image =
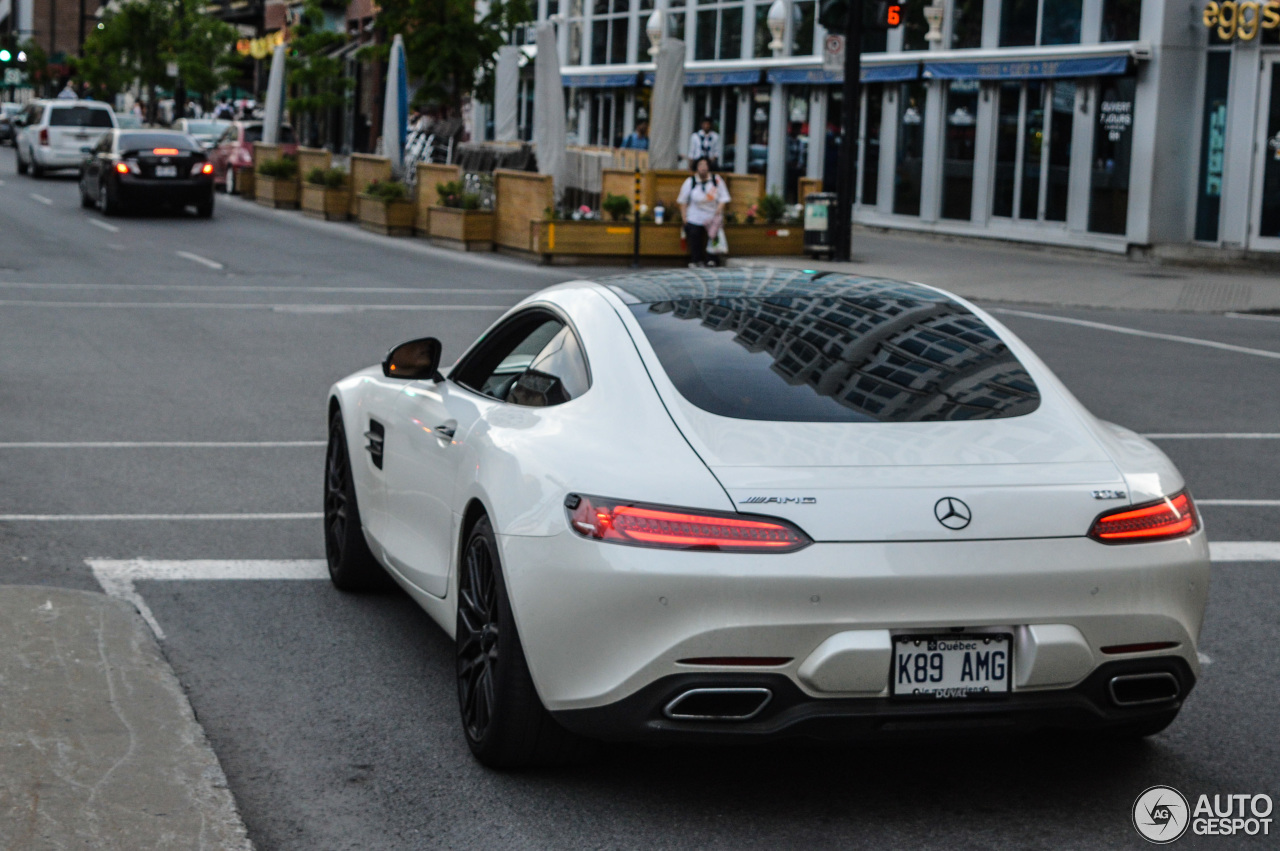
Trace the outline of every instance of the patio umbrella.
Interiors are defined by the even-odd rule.
[[[398,34],[394,37],[390,52],[387,80],[383,108],[383,123],[382,134],[384,155],[390,159],[393,176],[400,179],[404,172],[404,147],[407,124],[408,100],[407,72],[405,62],[405,51],[402,36]]]
[[[685,75],[684,71],[685,47],[683,40],[668,38],[662,40],[655,64],[655,75],[653,88],[649,132],[650,143],[649,156],[650,167],[654,169],[676,169],[680,150],[680,126]]]
[[[538,27],[536,39],[534,124],[533,135],[539,173],[553,176],[553,196],[558,201],[564,186],[565,149],[567,145],[564,94],[554,27],[549,23]]]
[[[285,90],[285,45],[281,43],[274,48],[269,74],[266,102],[263,120],[263,133],[262,140],[264,144],[273,145],[278,143],[283,110]]]
[[[494,113],[495,141],[516,141],[518,137],[517,122],[517,107],[520,48],[512,44],[499,48],[495,79]]]

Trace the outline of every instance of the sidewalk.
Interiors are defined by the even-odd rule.
[[[915,281],[940,287],[972,299],[1047,305],[1197,312],[1280,310],[1280,273],[1154,263],[1077,250],[1019,245],[991,240],[959,240],[927,235],[856,230],[853,236],[853,262],[835,263],[800,257],[730,258],[729,265],[769,265],[843,272]]]
[[[141,618],[124,603],[100,594],[46,587],[0,585],[0,794],[0,849],[216,849],[222,851],[252,851],[219,765],[178,682]]]

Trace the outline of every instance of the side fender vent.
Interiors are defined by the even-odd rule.
[[[364,436],[368,442],[365,448],[369,453],[372,461],[376,468],[382,469],[385,437],[385,429],[383,425],[375,420],[371,419],[369,430],[365,432]]]

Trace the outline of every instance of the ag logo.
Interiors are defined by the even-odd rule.
[[[1185,796],[1171,787],[1161,785],[1148,788],[1135,799],[1132,812],[1132,820],[1135,828],[1143,838],[1155,844],[1169,844],[1180,838],[1187,830],[1190,820],[1189,808]]]
[[[970,508],[961,500],[951,497],[945,497],[937,501],[934,509],[936,519],[945,527],[952,530],[961,530],[968,526],[972,516]]]

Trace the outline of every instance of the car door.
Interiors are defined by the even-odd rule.
[[[476,422],[505,405],[543,406],[558,403],[585,391],[585,371],[556,366],[550,360],[565,350],[565,335],[573,335],[561,318],[543,308],[533,308],[512,316],[471,351],[445,382],[412,381],[399,397],[395,418],[387,436],[387,556],[393,567],[419,588],[440,598],[446,595],[461,506],[457,496],[462,463],[484,463],[483,447],[469,444]],[[568,377],[551,376],[538,367],[556,368]],[[570,348],[577,353],[576,339]]]
[[[114,134],[108,133],[93,147],[91,154],[86,157],[84,168],[85,172],[82,181],[85,193],[92,199],[98,198],[98,189],[104,164],[109,157],[112,148]]]

